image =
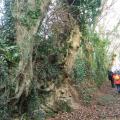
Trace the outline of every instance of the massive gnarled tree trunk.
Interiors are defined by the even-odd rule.
[[[15,98],[20,98],[20,97],[24,92],[25,96],[28,96],[32,80],[33,80],[33,70],[32,57],[34,41],[34,38],[37,32],[39,27],[41,24],[50,3],[50,0],[40,1],[42,0],[26,0],[28,1],[22,0],[23,1],[16,0],[14,4],[13,16],[15,17],[16,21],[16,36],[17,44],[19,48],[20,52],[20,60],[18,68],[18,70],[16,78],[17,83],[16,90],[16,94]]]
[[[71,72],[73,69],[74,63],[76,59],[76,56],[78,52],[78,50],[80,46],[81,38],[80,39],[81,35],[80,30],[78,25],[74,26],[74,27],[72,31],[71,30],[70,38],[68,42],[70,44],[70,48],[69,48],[67,57],[66,58],[65,65],[65,69],[66,73],[71,74]]]

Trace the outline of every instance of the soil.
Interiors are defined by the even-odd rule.
[[[102,85],[100,89],[97,91],[96,92],[94,96],[94,100],[92,101],[91,105],[87,106],[83,105],[79,105],[79,108],[78,108],[73,111],[69,113],[65,112],[67,113],[60,113],[55,116],[55,117],[47,119],[48,120],[120,120],[120,93],[117,93],[116,88],[111,88],[111,86],[109,82],[108,81],[103,85]]]

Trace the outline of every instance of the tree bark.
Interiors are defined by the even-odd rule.
[[[20,54],[20,60],[18,68],[18,71],[16,76],[17,86],[16,84],[16,89],[15,94],[16,92],[15,98],[19,99],[24,92],[25,96],[28,96],[30,89],[31,83],[33,79],[33,67],[32,58],[33,50],[34,40],[35,34],[36,34],[38,30],[40,25],[41,25],[42,21],[45,16],[46,11],[47,13],[48,7],[51,1],[50,0],[40,1],[41,2],[38,9],[39,9],[41,13],[38,17],[34,19],[30,18],[31,16],[27,18],[28,17],[24,15],[27,15],[28,9],[32,10],[34,12],[36,9],[36,0],[28,0],[27,2],[23,0],[22,1],[16,0],[15,2],[13,14],[16,19],[16,36],[17,44],[19,48]],[[24,19],[27,19],[27,21],[30,22],[30,20],[35,20],[33,25],[29,26],[29,27],[29,30],[27,25],[26,27],[25,23],[22,23],[21,20],[24,16]],[[28,25],[30,24],[28,22]]]

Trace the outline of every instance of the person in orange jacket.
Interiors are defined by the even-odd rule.
[[[115,53],[112,59],[112,62],[110,72],[109,74],[111,75],[109,76],[111,80],[111,84],[114,84],[117,89],[117,90],[120,94],[120,62],[119,58]]]

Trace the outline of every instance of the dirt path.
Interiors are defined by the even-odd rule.
[[[81,107],[77,110],[74,111],[70,113],[65,113],[59,114],[54,118],[48,119],[50,120],[120,120],[120,94],[117,93],[115,89],[116,88],[111,88],[110,84],[108,82],[102,86],[100,90],[96,95],[96,99],[94,101],[91,106],[87,107]]]

